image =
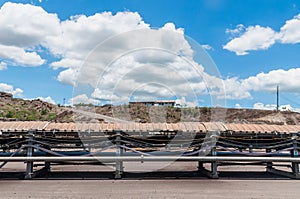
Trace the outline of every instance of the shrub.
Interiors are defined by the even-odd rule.
[[[41,115],[46,115],[47,113],[47,111],[44,107],[41,112]]]
[[[13,118],[14,114],[13,115],[12,111],[8,111],[5,116],[7,118]]]

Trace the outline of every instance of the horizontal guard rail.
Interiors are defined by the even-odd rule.
[[[208,162],[227,161],[231,162],[233,161],[250,162],[254,161],[269,162],[289,162],[300,163],[300,158],[288,157],[218,157],[204,156],[205,157],[198,156],[188,157],[178,156],[180,157],[172,156],[130,156],[126,157],[124,156],[120,157],[110,156],[102,157],[104,156],[81,157],[77,156],[67,157],[50,157],[48,156],[44,157],[38,156],[40,157],[0,157],[0,162],[8,161],[9,162],[13,162],[44,161],[57,161],[61,162],[66,161],[94,161],[96,160],[100,162],[113,162],[117,161],[142,162],[168,161],[193,161]]]

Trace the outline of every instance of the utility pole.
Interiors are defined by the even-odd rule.
[[[276,109],[278,112],[279,108],[279,86],[277,84],[277,104]]]

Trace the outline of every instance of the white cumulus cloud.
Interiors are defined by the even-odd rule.
[[[295,44],[296,43],[300,43],[300,14],[296,16],[293,19],[286,21],[285,25],[281,27],[280,32],[280,42],[285,43]]]
[[[236,103],[238,104],[235,104],[235,108],[240,109],[242,108],[240,104]]]
[[[4,83],[0,83],[0,91],[13,94],[15,96],[21,96],[23,92],[23,90],[19,88],[14,88],[14,86]]]
[[[241,86],[247,90],[260,91],[274,91],[276,90],[276,86],[279,85],[281,90],[287,92],[300,94],[300,68],[292,68],[288,70],[285,70],[281,69],[269,71],[268,73],[260,73],[255,76],[251,76],[246,79],[242,80]]]
[[[69,103],[73,105],[80,104],[80,103],[87,104],[95,104],[99,101],[93,100],[95,99],[89,98],[86,94],[83,94],[75,96],[69,100]]]
[[[207,94],[208,88],[221,90],[223,86],[221,79],[203,72],[205,67],[193,60],[194,53],[189,43],[184,36],[184,29],[176,27],[174,23],[168,23],[157,29],[152,29],[137,12],[119,12],[115,14],[109,12],[97,13],[90,16],[82,15],[72,16],[66,20],[60,20],[56,13],[49,13],[39,6],[6,2],[0,9],[0,58],[15,65],[32,66],[39,66],[48,62],[41,57],[40,50],[45,50],[57,60],[48,64],[54,69],[62,69],[57,78],[58,82],[75,86],[79,84],[91,86],[94,90],[89,93],[100,98],[109,98],[120,102],[124,101],[124,97],[131,97],[154,96],[158,98],[168,98],[179,94],[179,98],[184,97],[188,98],[193,96]],[[210,49],[210,45],[203,45],[205,49]],[[214,92],[222,95],[225,92]],[[107,93],[111,90],[115,93]],[[84,95],[80,95],[82,100]],[[92,96],[87,96],[89,100]]]
[[[39,100],[46,102],[53,104],[56,104],[54,100],[49,96],[47,97],[37,97],[37,99],[41,99]]]
[[[22,48],[14,46],[5,46],[0,44],[0,57],[6,59],[11,60],[16,63],[20,64],[24,66],[39,66],[45,63],[45,60],[40,57],[36,52],[29,52]]]
[[[274,104],[266,104],[259,102],[258,102],[254,104],[253,107],[254,109],[265,110],[275,110],[276,109],[276,105]]]
[[[248,51],[255,50],[263,50],[267,49],[275,43],[277,36],[276,32],[270,28],[268,27],[262,27],[258,25],[254,26],[249,26],[241,36],[233,39],[223,46],[224,49],[235,52],[238,55],[245,55],[249,53]]]
[[[59,73],[59,76],[58,74],[57,80],[64,84],[75,86],[76,82],[74,81],[76,81],[77,71],[74,69],[69,68],[69,69],[63,71]]]
[[[18,65],[29,66],[37,66],[42,65],[46,61],[42,59],[38,53],[33,51],[36,47],[41,46],[48,46],[48,40],[52,37],[57,37],[60,32],[60,25],[59,20],[56,14],[50,14],[48,13],[40,7],[27,4],[20,4],[7,2],[0,8],[0,58],[5,59],[12,61]]]
[[[277,86],[279,86],[280,90],[283,92],[300,95],[300,68],[293,68],[286,70],[280,69],[274,70],[267,72],[262,72],[256,75],[247,77],[248,78],[242,79],[235,77],[227,78],[223,80],[217,79],[212,79],[214,82],[221,81],[224,86],[224,90],[218,90],[219,87],[212,88],[211,94],[215,95],[219,98],[222,98],[234,100],[248,99],[252,99],[251,92],[276,92]],[[257,104],[257,107],[261,105],[262,104]],[[264,107],[270,107],[265,105],[264,105]]]
[[[104,101],[123,102],[131,97],[150,96],[154,96],[157,98],[169,98],[177,94],[184,95],[202,94],[206,92],[204,78],[198,77],[200,73],[204,77],[203,68],[204,67],[193,61],[193,51],[184,36],[183,29],[175,27],[174,23],[168,23],[159,29],[151,29],[141,18],[137,13],[132,13],[127,12],[114,15],[110,13],[102,13],[87,17],[83,15],[71,18],[69,21],[62,22],[62,26],[70,37],[63,40],[68,43],[65,47],[53,48],[52,51],[63,55],[62,60],[52,63],[52,67],[63,67],[68,69],[61,72],[58,77],[58,80],[64,83],[73,85],[84,84],[90,85],[95,91],[86,97],[94,97]],[[89,56],[81,64],[79,60],[82,60],[89,52]],[[82,40],[83,36],[91,39],[91,41]],[[115,36],[111,39],[105,40],[110,36],[109,33]],[[67,52],[63,53],[62,48],[68,48]],[[83,65],[81,68],[75,66]],[[211,78],[207,74],[206,78]]]
[[[217,90],[215,94],[219,97],[217,98],[222,98],[236,100],[246,99],[250,99],[252,98],[250,92],[250,90],[244,87],[243,84],[243,80],[241,80],[235,77],[231,78],[228,78],[223,81],[224,85],[224,90]],[[223,92],[225,93],[222,93]]]
[[[230,34],[230,41],[222,47],[225,49],[234,52],[238,55],[245,55],[249,53],[249,51],[258,50],[265,50],[269,48],[277,42],[285,44],[293,44],[300,43],[300,13],[292,19],[286,21],[284,25],[280,29],[277,33],[276,31],[269,27],[263,27],[259,25],[251,26],[245,28],[244,25],[240,24],[234,29],[226,29],[225,33]]]
[[[258,102],[253,105],[254,110],[255,109],[264,110],[275,110],[277,109],[277,105],[273,104],[266,104],[259,102]],[[284,104],[286,105],[280,105],[278,109],[281,111],[288,111],[299,112],[300,110],[299,108],[295,108],[293,107],[289,104]]]

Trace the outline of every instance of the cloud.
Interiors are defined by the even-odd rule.
[[[3,70],[7,69],[7,63],[3,62],[0,62],[0,71]]]
[[[12,61],[17,65],[28,66],[38,66],[44,64],[45,60],[40,57],[37,52],[33,52],[37,46],[48,46],[48,40],[51,40],[51,37],[57,37],[60,32],[60,25],[59,20],[56,14],[50,14],[48,13],[40,7],[35,6],[28,4],[19,4],[7,2],[0,8],[0,58],[7,60]]]
[[[115,14],[108,12],[99,13],[89,16],[82,15],[72,16],[68,19],[63,21],[58,18],[57,14],[48,13],[42,8],[34,5],[13,3],[7,2],[0,8],[0,58],[15,65],[32,66],[39,66],[47,62],[40,56],[40,50],[46,51],[57,60],[49,64],[53,69],[63,68],[57,77],[58,82],[75,86],[79,84],[90,85],[94,90],[93,94],[100,98],[107,97],[107,92],[96,93],[101,79],[105,79],[100,85],[102,90],[111,90],[115,92],[109,96],[114,100],[124,101],[123,96],[131,95],[140,96],[150,96],[154,95],[158,98],[164,98],[171,97],[178,92],[182,95],[207,94],[207,87],[204,79],[211,84],[214,77],[203,73],[204,67],[193,60],[193,51],[184,36],[184,29],[176,27],[174,23],[167,23],[159,29],[152,29],[149,24],[145,23],[140,15],[136,12],[119,12]],[[205,49],[210,49],[209,45],[204,45]],[[85,60],[88,54],[90,60]],[[216,84],[209,86],[217,88]],[[178,87],[179,83],[183,86]],[[81,64],[85,66],[80,68]]]
[[[262,27],[258,25],[254,26],[249,26],[243,34],[239,37],[233,39],[223,46],[223,50],[224,49],[234,52],[238,55],[245,55],[249,53],[248,51],[253,50],[263,50],[267,49],[275,43],[277,36],[276,32],[270,28],[268,27]]]
[[[95,15],[89,16],[82,15],[76,16],[72,16],[69,20],[61,21],[61,34],[57,37],[53,37],[48,40],[51,45],[49,46],[50,50],[53,54],[61,55],[65,59],[73,60],[75,59],[79,59],[83,60],[92,49],[97,45],[109,38],[120,33],[143,28],[147,28],[150,26],[145,23],[137,12],[119,12],[114,15],[110,12],[104,12],[102,13],[96,13]]]
[[[240,104],[236,103],[238,104],[235,104],[235,108],[240,109],[242,108]]]
[[[80,94],[82,95],[78,95],[70,99],[69,102],[70,103],[73,105],[82,103],[85,104],[95,104],[99,101],[90,98],[85,94]]]
[[[52,68],[56,70],[56,69],[61,68],[75,68],[75,69],[79,67],[82,63],[83,61],[80,59],[65,58],[59,61],[53,62],[50,65]]]
[[[253,107],[254,109],[265,110],[275,110],[276,109],[276,105],[274,104],[266,104],[259,102],[258,102],[254,104]]]
[[[251,76],[246,79],[242,80],[241,85],[241,86],[247,90],[260,91],[276,91],[276,86],[279,85],[281,90],[285,92],[295,93],[300,94],[300,68],[292,68],[288,70],[279,69],[277,70],[273,70],[267,73],[260,73],[255,76]]]
[[[73,69],[70,68],[70,69],[65,70],[59,73],[58,78],[57,76],[57,80],[64,84],[75,86],[76,85],[75,80],[76,82],[77,71]]]
[[[97,88],[96,88],[92,94],[91,95],[92,99],[96,100],[98,102],[106,104],[109,103],[109,104],[122,103],[122,102],[127,103],[129,100],[129,98],[125,96],[119,96],[113,93],[101,90]]]
[[[249,51],[258,50],[265,50],[269,48],[277,42],[278,43],[289,44],[293,44],[300,43],[300,13],[293,18],[294,19],[287,20],[283,26],[281,27],[279,32],[274,31],[271,27],[261,27],[260,25],[252,26],[245,28],[244,25],[240,24],[234,29],[226,29],[226,33],[231,35],[230,41],[222,47],[225,49],[234,52],[238,55],[248,55]]]
[[[238,24],[235,29],[226,29],[225,33],[227,34],[231,34],[233,36],[239,36],[243,33],[245,32],[245,28],[243,24]]]
[[[233,100],[252,99],[251,93],[255,91],[256,92],[276,92],[277,84],[282,92],[284,92],[299,95],[300,93],[300,68],[292,68],[288,70],[279,69],[270,71],[266,73],[260,73],[254,76],[250,76],[244,79],[240,79],[236,77],[228,78],[223,80],[224,90],[219,90],[215,87],[210,93],[217,96],[217,98],[221,98]],[[268,106],[264,105],[265,108],[271,108]],[[261,106],[261,104],[257,104],[257,107]],[[213,81],[219,81],[217,78]],[[262,109],[262,107],[259,108]]]
[[[157,98],[169,98],[179,94],[183,96],[198,94],[206,94],[207,89],[203,77],[203,67],[193,60],[193,51],[190,45],[185,38],[181,28],[176,28],[174,24],[168,23],[158,29],[152,29],[142,21],[141,17],[136,13],[130,13],[126,12],[113,15],[110,13],[102,13],[87,17],[85,16],[78,16],[63,23],[62,27],[67,29],[71,27],[70,35],[74,38],[67,42],[71,47],[61,60],[52,64],[53,67],[64,67],[68,69],[61,72],[58,77],[58,80],[64,83],[74,85],[89,85],[95,90],[87,95],[88,99],[94,97],[106,101],[112,101],[118,103],[122,103],[131,97],[150,96],[154,96]],[[126,21],[126,29],[135,31],[124,32],[125,28],[114,27],[120,20],[124,21],[124,27]],[[81,56],[90,52],[88,57],[81,63],[82,67],[75,67],[80,64],[78,60],[82,60]],[[107,32],[113,33],[113,39],[105,40],[107,37]],[[93,39],[87,43],[83,40],[81,35]],[[89,28],[87,24],[93,24],[93,29]],[[106,26],[107,21],[113,25]],[[55,48],[56,53],[62,53]],[[94,48],[97,43],[101,44]],[[122,15],[122,19],[118,18]],[[90,51],[93,47],[94,51]]]
[[[214,74],[209,74],[205,72],[210,66],[200,64],[194,60],[195,51],[184,35],[184,29],[176,27],[174,23],[167,23],[159,29],[152,29],[137,12],[119,12],[115,14],[108,12],[99,13],[89,16],[82,15],[72,16],[68,20],[61,21],[56,14],[49,13],[37,6],[11,3],[7,2],[0,8],[0,57],[4,60],[0,64],[0,70],[4,70],[7,66],[8,61],[12,61],[17,64],[27,66],[39,66],[47,62],[39,54],[38,48],[48,51],[56,60],[48,65],[54,69],[61,69],[57,77],[58,81],[75,87],[79,84],[91,86],[90,93],[84,95],[78,94],[76,100],[87,100],[92,103],[97,98],[122,103],[132,97],[138,99],[143,97],[147,98],[154,97],[158,99],[169,98],[180,98],[185,97],[187,101],[194,102],[197,96],[210,95],[219,99],[252,99],[251,91],[273,91],[279,84],[281,89],[288,92],[299,93],[300,69],[296,68],[288,70],[276,70],[242,79],[236,77],[223,79]],[[244,55],[253,50],[267,49],[276,42],[288,43],[299,42],[298,35],[299,15],[287,21],[278,33],[268,27],[254,26],[244,27],[241,23],[234,29],[225,31],[233,37],[223,48],[234,52],[239,55]],[[205,44],[201,47],[208,50],[212,47]]]
[[[178,99],[175,101],[175,105],[177,104],[181,107],[196,107],[198,106],[198,102],[196,101],[192,102],[188,101],[186,101],[185,97],[180,98],[182,99]]]
[[[41,44],[46,43],[47,39],[58,36],[61,32],[60,27],[60,21],[56,14],[47,13],[44,9],[40,7],[27,4],[20,4],[8,2],[1,7],[0,12],[0,29],[1,39],[0,41],[2,45],[24,47],[33,47]]]
[[[0,83],[0,91],[3,92],[10,93],[14,95],[15,96],[21,96],[23,92],[23,90],[19,88],[15,88],[11,85],[4,83]]]
[[[203,49],[208,50],[213,50],[213,46],[212,48],[211,46],[207,44],[202,44],[204,45],[201,45]]]
[[[266,73],[260,73],[254,76],[250,76],[244,79],[240,79],[236,77],[229,78],[222,80],[225,88],[223,93],[217,89],[213,90],[212,94],[216,95],[218,98],[222,98],[234,100],[248,99],[252,99],[251,92],[255,91],[256,92],[276,92],[277,85],[279,85],[281,91],[296,94],[300,94],[300,68],[292,68],[288,70],[279,69],[270,71]]]
[[[280,42],[282,43],[291,44],[300,43],[300,14],[299,14],[292,19],[287,21],[286,21],[285,25],[281,27],[279,35],[280,35]]]
[[[100,60],[94,64],[93,58],[90,62],[86,62],[84,66],[80,69],[79,76],[77,80],[77,84],[90,84],[95,90],[92,94],[93,97],[106,101],[121,103],[133,97],[136,99],[140,97],[148,97],[160,99],[168,99],[176,96],[178,98],[185,96],[194,97],[199,94],[207,94],[207,87],[204,81],[206,81],[208,86],[211,86],[204,77],[207,79],[211,79],[212,77],[203,73],[203,66],[200,65],[194,62],[191,64],[190,62],[167,51],[163,50],[152,49],[146,48],[124,55],[110,64],[108,68],[105,68],[105,64],[101,65],[102,51],[98,51],[91,57],[96,57]],[[153,42],[155,40],[157,35],[152,33]],[[216,82],[212,84],[216,87]],[[195,68],[199,68],[198,72]]]
[[[221,90],[217,90],[216,93],[214,91],[213,94],[217,95],[218,98],[222,98],[236,100],[246,99],[250,99],[252,98],[250,92],[251,89],[248,89],[243,86],[243,81],[245,80],[241,80],[236,77],[232,77],[234,78],[228,78],[223,81],[225,89]]]
[[[54,100],[49,96],[47,97],[37,97],[37,99],[41,99],[39,100],[46,102],[53,104],[56,104]]]
[[[36,52],[29,52],[21,48],[14,46],[5,46],[0,44],[0,58],[11,60],[16,63],[20,64],[24,66],[39,66],[45,63],[45,60],[40,57]]]
[[[254,76],[250,76],[244,79],[241,79],[237,77],[233,77],[227,78],[223,80],[218,78],[209,78],[209,81],[213,81],[214,83],[207,82],[211,85],[207,87],[210,89],[210,94],[222,99],[238,100],[247,99],[252,99],[251,92],[276,92],[277,84],[282,92],[285,92],[300,95],[300,68],[292,68],[288,70],[279,69],[270,71],[266,73],[262,72]],[[219,89],[223,85],[225,89],[219,90]],[[219,86],[212,86],[217,84],[219,80]]]
[[[146,29],[150,30],[149,25],[144,22],[139,14],[135,12],[120,12],[114,15],[110,12],[104,12],[89,16],[81,15],[77,16],[73,16],[68,20],[61,22],[61,28],[63,33],[60,37],[52,38],[50,47],[49,48],[52,53],[63,57],[59,60],[50,64],[54,69],[63,68],[67,68],[58,75],[57,80],[65,84],[75,85],[76,76],[77,72],[76,72],[83,63],[89,53],[99,44],[106,41],[109,38],[120,34],[126,32],[139,29]],[[88,83],[94,86],[97,82],[100,75],[114,57],[118,55],[118,51],[126,52],[130,47],[132,45],[136,45],[144,42],[139,38],[129,37],[128,39],[124,38],[121,42],[120,38],[117,42],[104,46],[100,49],[104,51],[97,54],[97,56],[93,62],[89,61],[90,66],[85,67],[81,72],[81,79],[80,83]],[[169,24],[165,26],[169,29],[175,28]],[[166,43],[167,46],[170,43]]]
[[[264,110],[276,110],[277,106],[278,105],[272,104],[266,104],[259,102],[258,102],[253,105],[254,110],[255,109]],[[287,104],[279,106],[279,110],[282,111],[288,111],[299,112],[300,110],[299,108],[295,108],[293,107],[289,104]]]

